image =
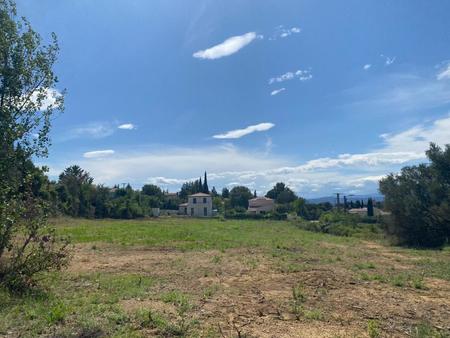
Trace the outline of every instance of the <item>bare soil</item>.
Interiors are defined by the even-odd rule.
[[[379,325],[382,337],[408,337],[411,333],[411,327],[425,321],[438,329],[450,329],[450,281],[434,278],[425,278],[423,282],[426,287],[420,290],[410,286],[399,287],[386,282],[362,280],[353,268],[355,258],[338,263],[324,261],[312,256],[300,255],[293,260],[299,264],[306,263],[300,270],[284,272],[281,267],[283,260],[264,251],[243,249],[232,249],[224,251],[194,251],[184,252],[166,248],[153,249],[120,247],[101,245],[93,249],[91,245],[78,245],[69,270],[74,273],[91,272],[114,273],[132,273],[155,277],[159,282],[152,289],[154,296],[144,299],[130,299],[121,301],[122,308],[131,313],[140,309],[151,309],[176,318],[177,314],[174,305],[162,302],[158,295],[175,290],[187,294],[193,307],[189,315],[200,323],[201,330],[205,333],[212,328],[225,337],[247,336],[256,337],[368,337],[368,320],[375,320]],[[415,258],[393,252],[381,245],[367,242],[359,249],[369,253],[370,259],[378,271],[388,266],[401,271],[412,269]],[[315,316],[301,315],[298,320],[292,310],[292,289],[298,285],[302,288],[306,299],[302,307],[303,312],[320,314]]]

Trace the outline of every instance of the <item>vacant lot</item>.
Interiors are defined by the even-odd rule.
[[[59,233],[71,236],[74,246],[74,257],[67,271],[42,276],[44,288],[22,298],[12,297],[0,289],[0,336],[106,337],[115,336],[273,337],[448,337],[450,328],[450,250],[434,251],[419,251],[386,246],[380,243],[351,238],[337,237],[303,231],[288,222],[199,220],[167,218],[158,220],[120,221],[55,220]]]

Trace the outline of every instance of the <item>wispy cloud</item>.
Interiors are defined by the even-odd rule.
[[[346,109],[351,108],[359,111],[363,110],[368,113],[385,114],[398,114],[406,112],[410,114],[416,112],[421,114],[425,110],[447,105],[450,101],[450,81],[437,81],[435,77],[427,77],[420,75],[404,73],[393,73],[347,90],[343,93],[349,96],[348,101],[354,101],[346,105]]]
[[[365,64],[363,67],[364,70],[366,70],[370,69],[372,65],[370,64]]]
[[[237,139],[255,132],[267,131],[275,126],[275,124],[271,123],[262,123],[255,125],[251,125],[243,129],[232,130],[227,132],[223,134],[218,134],[213,136],[213,138],[220,139]]]
[[[306,81],[312,79],[313,75],[312,77],[311,71],[307,70],[298,70],[294,72],[288,72],[281,75],[280,76],[269,79],[269,84],[278,83],[297,78],[301,81]]]
[[[102,122],[93,122],[86,125],[73,128],[67,132],[62,137],[63,140],[69,140],[79,138],[90,138],[97,139],[107,137],[114,134],[115,130],[114,126],[110,123]]]
[[[134,124],[130,123],[125,123],[127,124],[122,124],[118,126],[119,129],[128,130],[132,130],[136,128],[136,126]]]
[[[114,154],[116,152],[113,150],[99,150],[95,151],[85,152],[83,155],[83,157],[88,159],[97,158],[101,158],[109,156]]]
[[[385,65],[388,66],[394,63],[396,59],[396,57],[391,57],[381,54],[380,57],[384,59]]]
[[[286,28],[282,25],[281,25],[277,27],[276,26],[275,33],[268,39],[271,40],[275,40],[278,38],[285,38],[293,34],[297,34],[301,32],[301,28],[297,27]]]
[[[442,67],[441,68],[436,76],[438,80],[446,80],[450,79],[450,62],[449,62]]]
[[[239,36],[234,36],[227,39],[221,43],[210,48],[204,50],[200,50],[194,53],[192,57],[203,59],[208,59],[212,60],[231,55],[237,52],[241,49],[246,46],[259,37],[262,38],[262,36],[258,36],[255,32],[249,32]]]
[[[276,89],[278,90],[274,90],[269,94],[272,96],[274,96],[286,90],[286,88],[282,87],[284,88]]]

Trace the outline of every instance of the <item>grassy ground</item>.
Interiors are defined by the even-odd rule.
[[[22,297],[13,297],[0,288],[0,336],[108,337],[175,336],[210,337],[384,337],[449,337],[450,323],[450,250],[432,251],[404,249],[358,239],[333,236],[304,231],[289,222],[266,221],[162,218],[157,220],[122,221],[114,220],[95,221],[63,219],[55,220],[59,233],[71,237],[74,244],[74,258],[67,271],[42,275],[39,290]]]

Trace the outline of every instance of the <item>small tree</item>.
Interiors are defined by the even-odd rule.
[[[58,51],[58,45],[54,34],[52,44],[42,47],[40,36],[34,31],[25,19],[18,20],[14,1],[0,0],[0,283],[14,291],[21,292],[34,284],[34,276],[38,272],[62,268],[68,261],[67,243],[58,241],[54,230],[47,225],[48,204],[33,190],[36,168],[31,162],[31,158],[47,156],[51,118],[55,111],[63,110],[63,95],[55,92],[54,87],[57,81],[52,70]]]

